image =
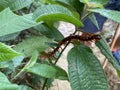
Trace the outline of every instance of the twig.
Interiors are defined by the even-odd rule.
[[[119,24],[116,31],[114,36],[113,39],[113,40],[110,47],[111,51],[113,49],[116,42],[119,36],[120,32],[120,24]]]
[[[70,42],[69,40],[67,43],[60,53],[58,57],[57,57],[55,62],[54,63],[55,66],[56,64],[64,51]],[[49,78],[46,78],[44,84],[42,88],[42,90],[44,90],[44,89],[47,83],[48,79]]]
[[[110,49],[113,50],[115,44],[119,36],[120,30],[120,24],[118,24],[117,28],[114,35],[112,42],[110,46]],[[105,58],[104,62],[103,63],[103,70],[105,68],[108,62],[109,61]]]

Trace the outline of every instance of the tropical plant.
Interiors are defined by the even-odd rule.
[[[0,75],[0,90],[41,90],[48,89],[51,85],[54,79],[69,80],[72,90],[108,90],[108,86],[107,82],[102,66],[97,58],[93,53],[91,48],[83,44],[84,41],[89,41],[94,40],[96,45],[101,51],[102,54],[106,56],[106,57],[113,66],[117,71],[119,75],[120,71],[120,67],[118,63],[113,56],[104,38],[100,35],[90,34],[81,29],[84,25],[83,22],[86,18],[90,17],[92,21],[98,28],[98,24],[94,15],[94,13],[98,13],[108,18],[120,23],[120,12],[112,10],[108,10],[103,7],[108,3],[108,0],[0,0],[0,42],[0,66],[1,70]],[[56,25],[59,21],[63,21],[71,23],[75,26],[75,32],[71,35],[65,38],[59,31]],[[68,73],[60,67],[56,65],[64,50],[65,50],[69,43],[73,43],[73,48],[69,52],[67,57],[68,65]],[[76,32],[82,32],[87,35],[84,36],[76,35]],[[65,47],[60,50],[61,45]]]

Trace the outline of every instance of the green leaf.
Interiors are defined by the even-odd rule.
[[[13,13],[12,12],[9,8],[5,9],[4,11],[0,12],[0,33],[1,31],[0,36],[2,36],[14,33],[21,31],[22,31],[31,27],[38,25],[38,23],[37,23],[34,21],[33,21],[31,17],[32,17],[32,14],[25,15],[23,16],[19,16]]]
[[[31,4],[34,0],[0,0],[0,11],[8,7],[10,7],[10,9],[14,10],[18,10],[23,8]],[[24,3],[23,4],[23,2],[24,2]]]
[[[41,76],[47,78],[55,78],[64,80],[68,79],[67,76],[67,74],[64,70],[59,67],[55,66],[51,66],[47,64],[44,64],[36,63],[34,66],[28,69],[27,70],[27,71]]]
[[[33,90],[31,87],[24,85],[19,85],[19,90]]]
[[[44,35],[47,37],[55,40],[58,41],[62,40],[64,37],[60,32],[58,32],[60,31],[53,27],[52,29],[51,29],[44,25],[40,24],[41,25],[38,25],[35,27],[34,28],[39,31]]]
[[[97,6],[98,5],[103,5],[107,4],[109,0],[79,0],[80,2],[88,4],[89,3],[90,5],[90,3]]]
[[[15,67],[16,67],[20,65],[24,58],[24,56],[18,56],[14,58],[13,58],[12,62],[13,61],[14,68]]]
[[[90,14],[92,15],[89,15],[89,18],[97,28],[99,30],[100,29],[98,23],[94,14]]]
[[[97,42],[96,43],[96,44],[101,51],[102,54],[106,56],[106,57],[109,61],[116,69],[120,71],[120,66],[118,62],[117,61],[113,56],[107,43],[103,37],[102,38],[102,39]]]
[[[11,84],[0,82],[0,90],[18,90],[19,89],[18,85],[14,84]]]
[[[31,4],[34,0],[16,0],[11,4],[9,4],[10,9],[15,10],[13,11],[21,9]]]
[[[39,36],[33,36],[35,37],[31,37],[22,41],[22,42],[16,45],[13,49],[17,51],[18,52],[22,53],[26,56],[25,57],[31,56],[33,52],[34,51],[38,50],[36,51],[41,52],[42,52],[48,48],[48,45],[44,44],[47,42],[51,42],[51,40],[43,36],[37,37]]]
[[[61,2],[66,4],[71,5],[71,0],[51,0],[54,1]]]
[[[15,57],[20,55],[21,54],[17,52],[13,50],[13,49],[6,45],[0,42],[0,62],[3,61],[10,60],[14,58]]]
[[[0,0],[0,11],[6,8],[14,2],[16,1],[14,0]]]
[[[12,85],[4,74],[0,72],[0,90],[18,90],[19,87],[17,86],[19,85],[13,84]]]
[[[80,17],[80,16],[77,11],[79,11],[79,13],[82,11],[83,7],[83,3],[82,3],[77,0],[70,0],[72,1],[68,0],[46,0],[46,3],[51,4],[53,4],[63,6],[71,11],[75,17],[79,19]]]
[[[0,41],[6,41],[13,40],[21,33],[19,32],[11,34],[10,34],[0,37]]]
[[[101,14],[101,15],[113,20],[119,23],[120,23],[120,12],[112,10],[100,9],[90,9],[90,11],[95,12]]]
[[[1,72],[0,73],[0,84],[1,82],[10,84],[10,83],[6,76]]]
[[[67,56],[68,62],[68,68],[69,78],[72,89],[73,90],[108,90],[107,80],[106,79],[101,65],[99,61],[94,55],[91,50],[91,49],[86,46],[82,45],[78,46],[76,46],[70,50],[69,54],[68,52],[68,58]]]
[[[2,61],[4,62],[0,62],[0,66],[1,70],[3,68],[10,68],[11,69],[12,68],[13,69],[12,65],[13,67],[13,65],[12,61]]]
[[[31,67],[36,63],[38,55],[38,52],[36,51],[34,51],[31,58],[28,63],[23,67],[25,68],[22,68],[20,72],[15,76],[14,75],[14,79],[13,77],[12,80],[16,79],[16,77],[20,76],[25,70],[30,68]]]
[[[36,51],[34,51],[32,56],[29,62],[28,62],[24,68],[24,69],[28,69],[33,66],[36,62],[38,57],[38,52]]]
[[[70,11],[66,8],[62,6],[56,5],[44,5],[38,8],[37,9],[33,14],[33,18],[36,19],[37,22],[43,21],[49,25],[50,26],[52,26],[55,21],[64,21],[69,22],[77,26],[83,26],[82,22],[80,21],[78,21],[80,20],[75,17],[74,16],[71,11]]]
[[[78,1],[80,0],[71,0],[71,5],[81,14],[82,13],[84,8],[84,4],[80,2]]]

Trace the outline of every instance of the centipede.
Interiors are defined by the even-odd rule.
[[[101,36],[98,34],[94,34],[90,35],[92,34],[87,35],[89,34],[85,35],[81,36],[83,35],[79,36],[81,35],[71,35],[65,38],[59,42],[57,47],[51,52],[48,52],[45,57],[48,57],[46,58],[54,56],[54,54],[58,51],[60,47],[66,43],[66,42],[71,41],[75,39],[75,40],[84,41],[94,41],[92,40],[97,41],[101,39]]]

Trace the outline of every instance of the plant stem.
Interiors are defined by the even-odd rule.
[[[44,90],[48,80],[48,78],[46,78],[42,88],[42,90]]]
[[[64,51],[70,42],[71,41],[68,41],[64,48],[62,50],[54,63],[54,66],[56,64]]]
[[[20,74],[24,72],[24,69],[22,69],[16,76],[11,79],[11,81],[12,81],[18,77],[19,75],[20,77]]]
[[[55,66],[56,64],[64,51],[67,47],[70,42],[69,40],[67,43],[60,53],[58,57],[57,57],[55,62],[54,63]],[[48,78],[46,78],[42,88],[42,90],[44,90],[48,80]]]
[[[54,63],[55,66],[56,64],[64,51],[67,47],[71,41],[68,41],[65,46],[60,53],[58,57],[57,57],[55,62]],[[49,78],[46,78],[42,88],[42,90],[44,90],[45,87],[47,83],[48,79]],[[73,33],[74,35],[77,31],[77,28],[74,33]]]
[[[81,18],[81,21],[83,21],[91,14],[93,13],[91,12],[89,12]]]

